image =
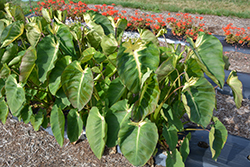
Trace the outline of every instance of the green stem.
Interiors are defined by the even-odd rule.
[[[154,116],[154,120],[157,120],[157,118],[159,114],[160,110],[168,98],[174,93],[181,88],[185,87],[183,86],[181,86],[173,91],[169,96],[169,94],[173,86],[177,81],[180,77],[182,75],[186,73],[184,72],[182,72],[175,80],[172,85],[165,97],[164,99],[158,107],[156,108]]]
[[[23,38],[22,37],[20,38],[25,49],[26,50],[27,49],[24,42]]]
[[[168,149],[161,140],[158,140],[158,141],[163,148],[167,151]]]

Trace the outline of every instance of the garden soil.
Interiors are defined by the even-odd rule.
[[[56,166],[68,166],[105,167],[103,166],[112,167],[127,167],[132,166],[126,159],[124,156],[116,152],[116,149],[110,149],[106,148],[103,156],[100,160],[96,158],[86,140],[81,141],[76,144],[71,144],[68,139],[65,139],[63,147],[60,147],[53,136],[49,135],[46,131],[40,130],[35,132],[30,124],[25,124],[16,120],[9,115],[9,116],[5,125],[0,122],[0,166],[47,166],[51,167]],[[240,136],[250,140],[250,100],[246,99],[243,100],[241,109],[237,109],[231,96],[217,93],[217,110],[213,113],[221,120],[228,130],[229,134]],[[195,16],[203,16],[209,29],[213,31],[214,34],[223,35],[221,29],[221,28],[229,23],[233,23],[235,26],[247,28],[250,24],[250,19],[244,19],[204,15],[192,15]],[[231,65],[229,70],[235,70],[242,72],[250,73],[250,54],[245,54],[237,52],[223,52],[228,57]],[[127,10],[127,13],[132,13],[135,9],[116,7],[116,9],[123,10]],[[151,161],[144,166],[152,166],[152,161]],[[168,12],[161,13],[164,15],[168,14]],[[175,12],[170,14],[174,16]]]

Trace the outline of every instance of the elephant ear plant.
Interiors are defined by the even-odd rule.
[[[54,135],[59,145],[63,146],[65,121],[67,119],[67,132],[70,142],[76,141],[80,135],[84,125],[89,144],[95,155],[100,159],[106,146],[113,147],[118,144],[123,154],[133,165],[138,166],[144,165],[155,152],[157,143],[163,146],[168,154],[166,165],[182,167],[189,153],[189,142],[191,133],[187,135],[177,147],[178,136],[187,130],[183,126],[188,122],[182,122],[181,118],[186,113],[190,120],[203,128],[209,131],[209,143],[213,160],[217,159],[227,139],[227,130],[219,120],[213,116],[213,111],[216,107],[215,89],[204,76],[204,72],[215,83],[222,88],[225,80],[222,46],[215,37],[201,33],[195,42],[188,38],[190,46],[181,50],[180,46],[168,45],[164,47],[159,46],[157,38],[148,30],[139,30],[140,38],[123,41],[122,36],[127,24],[127,20],[121,19],[115,22],[111,17],[106,17],[90,10],[82,15],[86,23],[75,23],[68,25],[64,25],[65,17],[63,12],[42,9],[42,16],[25,18],[20,7],[5,3],[5,10],[1,12],[0,24],[1,28],[0,61],[0,87],[1,91],[0,104],[0,119],[5,124],[9,111],[14,116],[26,123],[31,123],[36,131],[41,127],[51,126]],[[236,104],[239,108],[242,100],[241,83],[233,70],[226,82],[232,88]]]

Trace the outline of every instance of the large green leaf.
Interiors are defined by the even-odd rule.
[[[176,149],[176,146],[178,142],[177,130],[175,126],[173,124],[167,127],[164,123],[163,125],[163,130],[162,134],[165,139],[167,144],[169,145],[169,149],[172,151]]]
[[[79,111],[83,109],[83,108],[88,102],[92,96],[93,89],[94,85],[93,75],[90,68],[88,68],[88,67],[83,70],[81,67],[80,63],[76,61],[73,62],[67,66],[62,74],[61,79],[63,89],[66,95],[73,106],[73,107],[78,109]]]
[[[118,133],[122,124],[128,120],[131,115],[131,107],[129,107],[128,102],[129,101],[125,99],[120,101],[119,101],[113,105],[112,105],[110,109],[105,117],[108,126],[107,137],[107,143],[106,143],[108,147],[115,147],[113,146],[117,145]]]
[[[76,58],[76,54],[73,41],[73,37],[68,26],[67,26],[63,24],[62,23],[59,27],[58,31],[57,29],[56,35],[59,39],[60,45],[60,47],[65,53],[66,54]]]
[[[105,146],[107,137],[107,125],[105,119],[100,113],[97,107],[93,107],[89,112],[89,115],[87,119],[86,131],[86,135],[89,142],[91,148],[94,153],[98,159],[101,159]]]
[[[59,42],[54,40],[54,38],[50,36],[46,36],[46,37],[42,39],[42,41],[38,43],[37,48],[37,59],[36,63],[38,67],[39,80],[43,83],[47,78],[47,77],[50,72],[54,67],[54,65],[57,59],[57,56],[59,48]]]
[[[102,37],[101,44],[101,48],[102,46],[103,52],[107,55],[109,55],[116,51],[117,47],[118,47],[118,43],[115,38],[113,34],[109,34],[109,35],[106,36],[106,35]]]
[[[64,132],[65,120],[64,115],[61,109],[56,106],[58,105],[54,105],[51,112],[50,119],[51,128],[54,135],[58,143],[61,147],[63,146],[64,136]]]
[[[141,166],[145,164],[149,159],[152,155],[155,149],[158,139],[158,131],[156,125],[148,120],[144,120],[146,121],[136,123],[134,122],[128,122],[124,123],[122,127],[120,129],[118,136],[118,141],[122,154],[127,158],[129,162],[136,166]]]
[[[16,44],[10,44],[6,49],[6,50],[3,55],[1,59],[1,62],[2,64],[7,63],[7,64],[17,55],[18,49],[18,45]]]
[[[42,8],[42,12],[41,10],[43,17],[44,19],[45,17],[45,20],[49,23],[50,23],[52,19],[52,15],[51,12],[47,9],[46,8]]]
[[[73,142],[77,140],[81,134],[81,133],[83,130],[83,122],[80,115],[76,109],[71,109],[67,116],[67,134],[69,138],[70,142]]]
[[[44,115],[44,111],[43,109],[39,109],[38,113],[34,114],[31,115],[30,120],[31,123],[35,131],[38,131],[39,130],[41,125],[43,122],[44,118],[43,113]]]
[[[106,58],[106,56],[102,53],[98,51],[99,52],[95,52],[94,57],[95,60],[99,63],[103,62]]]
[[[35,62],[37,58],[37,54],[35,48],[32,46],[30,46],[26,51],[23,57],[22,58],[19,71],[20,69],[19,81],[23,83],[25,83],[32,71],[35,65]]]
[[[90,25],[91,22],[95,22],[94,23],[101,26],[106,36],[107,35],[111,33],[114,34],[113,26],[112,25],[108,18],[99,13],[98,13],[90,10],[85,13],[84,14],[84,19],[87,25],[91,28],[92,28],[94,27]]]
[[[26,100],[25,97],[25,93],[24,88],[20,85],[22,84],[17,83],[16,79],[14,75],[10,75],[7,79],[5,85],[6,94],[7,102],[8,105],[12,114],[15,116],[19,116],[20,113],[19,112],[22,105]]]
[[[62,109],[63,109],[68,106],[70,105],[70,103],[68,99],[63,90],[63,88],[60,88],[56,93],[56,97],[57,97],[55,101],[55,105],[56,103],[58,107]]]
[[[0,100],[0,119],[4,125],[5,123],[6,122],[9,111],[8,107],[4,99],[4,97],[1,97]]]
[[[58,90],[61,86],[61,76],[64,70],[67,66],[68,65],[71,63],[72,57],[70,56],[65,56],[63,57],[56,62],[55,67],[51,72],[49,76],[49,89],[52,94],[55,95]]]
[[[195,78],[191,77],[189,81],[186,82],[182,91],[182,100],[184,104],[184,106],[191,121],[192,121],[205,127],[209,124],[213,114],[213,111],[215,107],[215,92],[213,86],[204,78],[203,77],[199,78]]]
[[[185,138],[182,143],[180,148],[180,152],[184,163],[186,160],[186,159],[188,156],[190,152],[189,143],[190,138],[191,140],[191,133],[190,133],[186,136],[185,137]]]
[[[144,82],[142,87],[141,92],[139,95],[139,100],[137,101],[136,102],[132,111],[132,118],[134,121],[138,121],[142,120],[147,116],[152,113],[153,113],[157,105],[159,99],[160,91],[158,82],[156,74],[152,73],[151,74]],[[146,72],[145,76],[147,74]]]
[[[42,31],[41,33],[41,31],[38,25],[36,24],[38,23],[31,23],[33,22],[29,23],[25,25],[26,35],[29,42],[32,46],[36,46],[40,39]]]
[[[13,58],[8,64],[8,66],[16,65],[16,64],[20,63],[22,58],[26,51],[27,50],[23,50],[19,52],[18,52],[16,56],[16,57]]]
[[[24,23],[20,21],[15,21],[17,22],[14,22],[6,27],[3,31],[1,36],[1,40],[0,40],[2,44],[0,48],[5,47],[7,46],[14,41],[20,36],[23,34],[24,28]]]
[[[26,124],[30,122],[30,119],[33,113],[32,108],[31,106],[27,105],[25,105],[23,109],[21,111],[21,117],[24,123],[26,123]]]
[[[152,42],[157,45],[159,45],[158,39],[156,37],[150,30],[146,29],[138,29],[140,36],[140,37],[142,40],[143,41],[148,42]]]
[[[160,82],[164,79],[172,72],[175,70],[177,61],[177,57],[174,55],[173,55],[170,57],[162,63],[156,71],[157,76],[159,81]]]
[[[86,35],[87,41],[90,46],[90,47],[94,47],[96,50],[100,50],[100,44],[102,39],[101,37],[96,31],[93,30],[89,31]]]
[[[182,159],[180,152],[176,149],[174,149],[171,154],[168,154],[166,161],[166,166],[169,167],[183,167],[185,166]]]
[[[128,23],[127,19],[118,19],[116,23],[116,28],[115,26],[116,30],[116,36],[117,40],[119,43],[119,45],[122,39],[123,32],[124,32],[127,26],[127,21]]]
[[[3,66],[0,71],[0,77],[1,79],[5,79],[11,74],[11,70],[10,69],[7,65],[6,63],[4,64],[3,65]]]
[[[109,88],[107,93],[107,97],[109,101],[109,106],[111,106],[119,100],[122,96],[126,90],[126,88],[121,81],[119,77],[117,78],[110,83]]]
[[[211,125],[211,129],[209,133],[209,142],[210,148],[212,155],[212,157],[215,161],[218,158],[221,152],[221,151],[225,144],[227,140],[228,133],[226,128],[225,127],[219,120],[217,117],[213,117],[213,119],[214,125]]]
[[[195,43],[194,44],[192,40],[193,39],[189,38],[187,40],[190,44],[190,46],[193,50],[193,55],[202,69],[206,74],[208,76],[219,86],[222,88],[224,85],[224,81],[225,77],[224,68],[225,64],[223,60],[223,49],[222,45],[219,40],[215,37],[214,36],[203,33],[199,33],[199,35]]]
[[[87,61],[91,60],[91,59],[97,51],[92,47],[88,48],[83,51],[81,56],[79,60],[82,64],[87,62]]]
[[[9,16],[14,20],[12,21],[19,21],[17,20],[24,21],[25,21],[25,17],[22,9],[21,6],[10,3],[6,3],[5,6],[5,10]]]
[[[175,127],[179,130],[183,130],[183,125],[181,121],[177,116],[178,116],[177,113],[178,115],[178,110],[181,109],[181,106],[178,106],[176,110],[172,109],[171,107],[166,104],[164,104],[163,109],[164,116],[166,117],[168,122],[174,125],[175,125]]]
[[[243,97],[242,92],[242,84],[240,80],[238,79],[236,71],[231,71],[227,79],[227,81],[226,81],[229,86],[230,86],[233,91],[234,100],[237,107],[238,108],[242,107],[241,106],[242,101]]]
[[[134,93],[138,93],[140,89],[141,84],[141,80],[144,73],[146,73],[148,69],[151,70],[155,71],[158,67],[159,63],[159,51],[157,48],[157,46],[151,43],[145,44],[143,44],[139,41],[132,43],[130,39],[129,41],[122,44],[119,49],[117,56],[117,70],[120,77],[122,81],[130,91]]]
[[[191,58],[187,60],[184,66],[185,66],[185,70],[189,77],[204,77],[204,73],[202,72],[201,68],[195,59]]]

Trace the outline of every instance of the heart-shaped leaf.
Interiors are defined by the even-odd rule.
[[[19,116],[20,112],[20,110],[19,110],[24,102],[26,101],[25,95],[25,91],[21,84],[17,83],[16,79],[14,75],[10,75],[7,79],[5,84],[5,88],[6,92],[7,103],[10,109],[11,113],[15,116]]]
[[[144,119],[145,117],[154,112],[155,109],[157,105],[159,99],[160,91],[158,81],[156,75],[157,74],[152,73],[144,82],[142,87],[141,92],[139,95],[139,100],[137,101],[136,102],[132,111],[132,119],[137,122]],[[145,76],[147,74],[146,72]]]
[[[98,159],[101,159],[105,146],[107,137],[107,125],[105,119],[100,113],[97,107],[93,107],[89,112],[89,115],[87,119],[86,131],[86,135],[89,142],[89,144],[92,150]]]
[[[90,68],[88,68],[88,67],[83,70],[79,62],[75,61],[74,61],[66,67],[61,77],[61,81],[63,89],[67,97],[73,106],[73,107],[78,109],[79,111],[83,109],[83,108],[88,102],[92,96],[93,89],[94,85],[93,75]]]
[[[117,145],[118,133],[122,124],[128,120],[131,115],[131,109],[132,109],[128,104],[128,100],[125,99],[125,100],[118,101],[118,102],[113,105],[112,105],[105,118],[108,125],[107,138],[107,143],[106,143],[108,147],[115,147],[113,146]]]
[[[113,34],[109,34],[109,35],[106,36],[106,35],[102,37],[101,44],[101,48],[102,46],[103,52],[107,55],[109,55],[116,51],[117,47],[118,47],[118,43],[115,38]]]
[[[76,109],[71,109],[67,116],[67,134],[69,138],[70,142],[73,142],[77,140],[81,134],[81,133],[83,130],[83,122],[80,115]]]
[[[130,91],[134,93],[138,93],[140,89],[142,76],[145,73],[149,70],[153,70],[154,71],[158,68],[159,62],[159,51],[155,45],[151,43],[145,44],[143,44],[139,41],[138,41],[134,43],[130,40],[129,41],[122,44],[119,49],[117,56],[117,70],[120,77],[122,81]]]
[[[205,127],[209,124],[213,114],[213,111],[215,107],[215,92],[213,87],[205,78],[201,77],[202,78],[190,78],[190,80],[186,82],[182,91],[182,99],[184,106],[191,121],[192,121]]]
[[[191,133],[190,133],[186,136],[185,137],[185,138],[182,143],[180,148],[180,152],[183,160],[183,162],[185,162],[190,152],[189,143],[189,142],[191,138]]]
[[[65,56],[63,57],[56,62],[55,67],[51,72],[49,76],[49,89],[53,96],[54,95],[55,95],[58,90],[61,86],[61,76],[64,70],[71,62],[72,57],[70,56]]]
[[[168,154],[166,161],[166,166],[177,167],[183,167],[185,166],[182,159],[180,152],[176,149],[175,148],[172,152],[172,154]]]
[[[139,122],[137,123],[129,121],[128,122],[123,124],[123,125],[120,129],[118,136],[118,142],[122,153],[126,158],[131,163],[135,166],[142,166],[149,160],[153,153],[155,149],[158,139],[158,131],[156,125],[148,120],[144,120],[146,121]]]
[[[172,72],[175,70],[177,61],[177,57],[174,55],[173,55],[170,57],[162,63],[156,71],[157,76],[159,81],[160,82],[164,79]]]
[[[61,147],[63,146],[64,136],[64,132],[65,120],[64,115],[61,109],[56,106],[58,105],[54,105],[52,108],[52,110],[50,116],[50,122],[52,131],[58,143]]]
[[[15,21],[17,22],[14,22],[6,27],[3,31],[1,35],[1,44],[2,42],[1,48],[4,47],[8,46],[8,45],[14,41],[20,36],[23,34],[24,28],[24,23],[20,21]]]
[[[13,61],[13,57],[14,59],[18,51],[18,45],[16,44],[10,44],[6,49],[6,50],[2,56],[1,61],[2,64],[6,63],[8,64],[12,59]]]
[[[178,142],[177,130],[175,126],[173,124],[168,127],[164,124],[163,125],[163,130],[162,134],[165,139],[167,144],[169,145],[169,149],[172,151],[176,149],[176,146]]]
[[[221,152],[221,151],[225,144],[227,140],[228,133],[226,128],[225,127],[219,120],[217,117],[213,117],[213,119],[214,125],[211,125],[211,129],[209,133],[209,141],[210,149],[212,153],[212,157],[215,161],[218,158]]]
[[[38,131],[39,130],[41,125],[43,122],[44,118],[43,113],[44,115],[44,111],[45,110],[41,109],[37,112],[39,113],[33,114],[31,115],[30,120],[31,123],[35,131]]]
[[[124,86],[119,77],[117,78],[110,83],[109,88],[107,92],[107,97],[109,101],[109,105],[111,106],[115,103],[121,98],[124,93],[126,89],[125,84]]]
[[[199,35],[197,38],[196,42],[194,44],[191,38],[186,39],[190,44],[190,46],[193,50],[193,54],[198,63],[202,69],[206,74],[208,76],[219,86],[222,88],[224,85],[224,81],[225,77],[224,68],[225,64],[223,60],[223,48],[221,42],[215,37],[214,36],[203,33],[199,33]]]
[[[242,92],[242,84],[240,80],[238,79],[236,71],[231,71],[226,82],[227,82],[227,83],[231,88],[233,91],[234,100],[237,107],[238,108],[242,107],[241,106],[242,101],[243,97]]]
[[[61,24],[58,29],[56,33],[56,37],[57,36],[59,40],[58,40],[60,44],[60,48],[64,51],[66,55],[69,55],[73,57],[73,58],[77,58],[76,56],[76,52],[74,47],[73,38],[73,37],[68,26],[67,26],[63,24]]]
[[[50,72],[54,67],[56,61],[59,48],[59,42],[55,41],[52,36],[46,36],[46,37],[42,39],[42,41],[38,43],[37,48],[37,59],[36,63],[38,67],[39,77],[39,79],[43,84],[47,78],[47,77]]]
[[[36,24],[38,23],[33,23],[31,22],[25,25],[26,35],[29,42],[32,46],[36,46],[40,39],[42,31],[41,33],[41,31],[38,25]]]
[[[9,111],[8,107],[4,99],[4,97],[1,97],[0,100],[0,119],[4,125],[5,123],[6,122]]]
[[[20,70],[19,81],[23,83],[25,83],[33,69],[35,65],[35,62],[37,58],[37,56],[35,48],[32,46],[30,46],[26,51],[23,57],[22,58],[20,66]]]

